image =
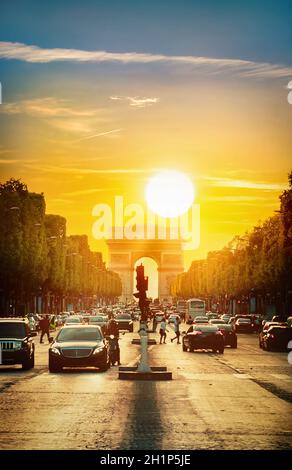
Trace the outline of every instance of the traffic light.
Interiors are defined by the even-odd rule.
[[[139,292],[146,292],[148,289],[148,277],[145,277],[144,274],[144,267],[141,263],[141,265],[136,267],[136,274],[137,272],[136,279],[136,287]]]
[[[133,293],[134,297],[139,299],[139,305],[141,312],[141,320],[146,322],[147,318],[147,313],[150,301],[147,298],[146,292],[148,289],[148,277],[144,277],[144,267],[141,263],[141,265],[136,267],[136,287],[138,291],[139,292]]]

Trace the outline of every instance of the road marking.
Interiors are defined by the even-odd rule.
[[[278,379],[285,380],[292,380],[292,377],[287,374],[270,374],[274,377]]]
[[[252,377],[248,374],[237,373],[232,375],[236,377],[236,378],[245,379],[252,379]]]

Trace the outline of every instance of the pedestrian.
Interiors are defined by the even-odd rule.
[[[160,332],[159,330],[160,336],[160,344],[162,344],[162,341],[165,345],[166,341],[166,331],[168,331],[166,327],[166,320],[164,316],[160,324]]]
[[[176,338],[177,340],[177,344],[180,344],[180,332],[179,327],[180,323],[180,319],[177,315],[174,326],[175,335],[176,334],[174,338],[171,338],[171,342],[173,342]]]
[[[157,321],[155,313],[154,312],[153,319],[153,332],[156,332],[157,326]]]
[[[46,333],[49,342],[50,342],[50,338],[49,334],[50,328],[50,321],[48,317],[48,316],[44,315],[40,321],[41,336],[40,337],[40,343],[43,343],[43,338]]]

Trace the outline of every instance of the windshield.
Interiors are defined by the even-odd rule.
[[[102,340],[102,336],[98,328],[90,328],[82,327],[80,328],[67,328],[61,329],[56,339],[58,342],[75,341],[95,341]]]
[[[211,326],[201,326],[197,325],[199,326],[194,326],[194,331],[210,332],[214,332],[219,330],[218,329],[215,325],[213,326],[209,325]]]
[[[120,314],[115,318],[120,319],[129,319],[131,318],[130,315],[124,314]]]
[[[0,338],[19,338],[19,339],[23,338],[27,336],[26,328],[24,323],[5,323],[0,322]]]
[[[191,304],[191,308],[204,309],[205,305],[204,302],[194,301],[192,301]]]
[[[91,322],[105,322],[105,318],[101,316],[97,317],[90,317],[89,320]]]

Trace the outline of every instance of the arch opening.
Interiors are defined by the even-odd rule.
[[[147,296],[152,298],[153,300],[158,298],[158,264],[153,258],[149,257],[141,257],[135,262],[134,269],[134,275],[133,282],[134,292],[136,292],[136,267],[142,263],[144,267],[144,274],[149,277],[148,286]]]

